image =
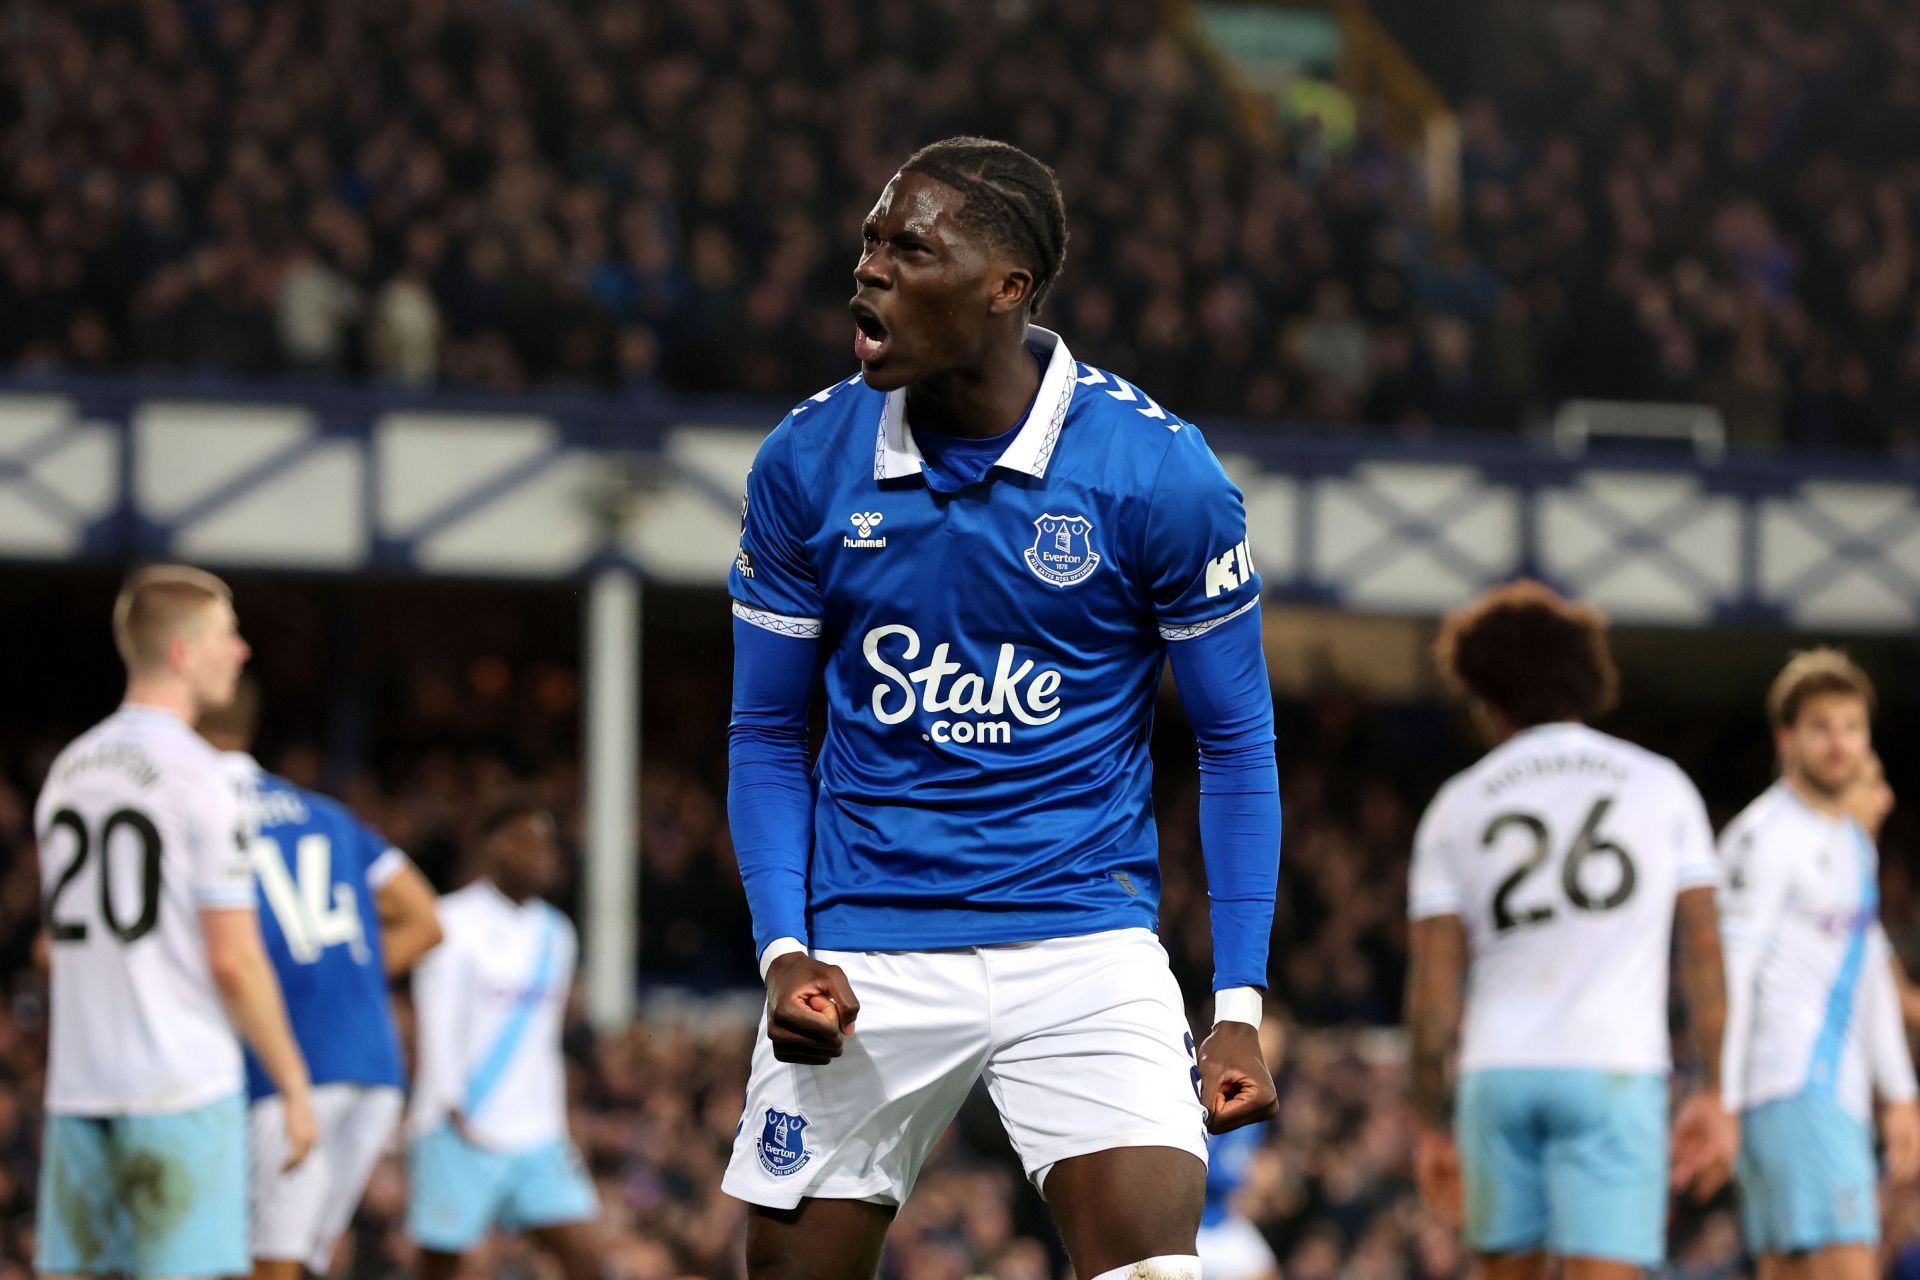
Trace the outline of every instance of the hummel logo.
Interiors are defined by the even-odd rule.
[[[882,537],[877,538],[872,536],[875,527],[882,523],[884,517],[882,513],[876,511],[855,512],[849,517],[859,537],[842,537],[843,547],[859,549],[880,549],[886,547],[886,539]]]

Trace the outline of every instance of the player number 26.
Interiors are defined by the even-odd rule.
[[[1636,886],[1637,869],[1627,849],[1603,836],[1599,829],[1615,799],[1608,795],[1596,800],[1561,864],[1561,886],[1567,900],[1576,909],[1587,912],[1605,912],[1628,902]],[[1555,917],[1555,906],[1549,901],[1526,907],[1512,902],[1529,878],[1549,860],[1552,851],[1549,830],[1544,821],[1531,813],[1511,812],[1493,818],[1482,835],[1482,846],[1491,850],[1513,830],[1528,847],[1527,858],[1497,885],[1492,904],[1493,923],[1497,932],[1543,923]],[[1617,871],[1609,880],[1603,871],[1591,870],[1596,861],[1616,863]],[[1611,884],[1611,889],[1598,895],[1589,890],[1596,884]]]

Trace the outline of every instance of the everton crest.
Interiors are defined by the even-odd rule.
[[[1091,548],[1090,537],[1093,525],[1085,516],[1044,514],[1034,521],[1037,533],[1034,543],[1025,553],[1025,560],[1032,572],[1044,581],[1063,589],[1082,582],[1096,570],[1101,561],[1100,555]]]
[[[781,1177],[794,1173],[809,1161],[812,1153],[806,1149],[803,1133],[809,1122],[800,1113],[787,1113],[769,1107],[766,1112],[762,1131],[756,1142],[759,1161],[771,1176]]]

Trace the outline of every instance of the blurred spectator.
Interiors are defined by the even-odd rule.
[[[432,290],[432,277],[444,254],[444,239],[438,227],[423,222],[407,231],[403,260],[395,275],[379,289],[372,302],[367,334],[367,363],[376,376],[403,384],[419,386],[432,383],[437,373],[443,325],[439,307]]]
[[[344,373],[351,327],[360,317],[363,296],[351,280],[310,251],[303,251],[283,271],[276,306],[279,347],[290,368],[302,373],[335,374]]]

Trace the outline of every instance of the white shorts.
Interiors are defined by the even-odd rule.
[[[255,1102],[249,1110],[252,1254],[255,1259],[297,1261],[321,1276],[331,1269],[332,1252],[357,1208],[376,1163],[397,1130],[403,1107],[403,1093],[397,1088],[324,1083],[313,1088],[313,1106],[320,1138],[305,1162],[285,1173],[284,1101],[278,1094]]]
[[[1201,1260],[1202,1275],[1208,1280],[1266,1280],[1280,1275],[1279,1263],[1266,1239],[1250,1221],[1236,1215],[1230,1215],[1215,1225],[1201,1227],[1197,1241],[1197,1253]]]
[[[1079,937],[981,948],[897,953],[817,951],[817,958],[843,968],[860,1003],[859,1017],[841,1058],[816,1068],[776,1061],[762,1016],[743,1115],[722,1190],[755,1205],[787,1210],[806,1198],[860,1199],[898,1205],[906,1199],[926,1158],[977,1080],[983,1079],[1027,1175],[1040,1188],[1053,1164],[1071,1157],[1127,1146],[1171,1146],[1206,1161],[1205,1117],[1184,1005],[1165,953],[1152,931],[1134,927]]]

